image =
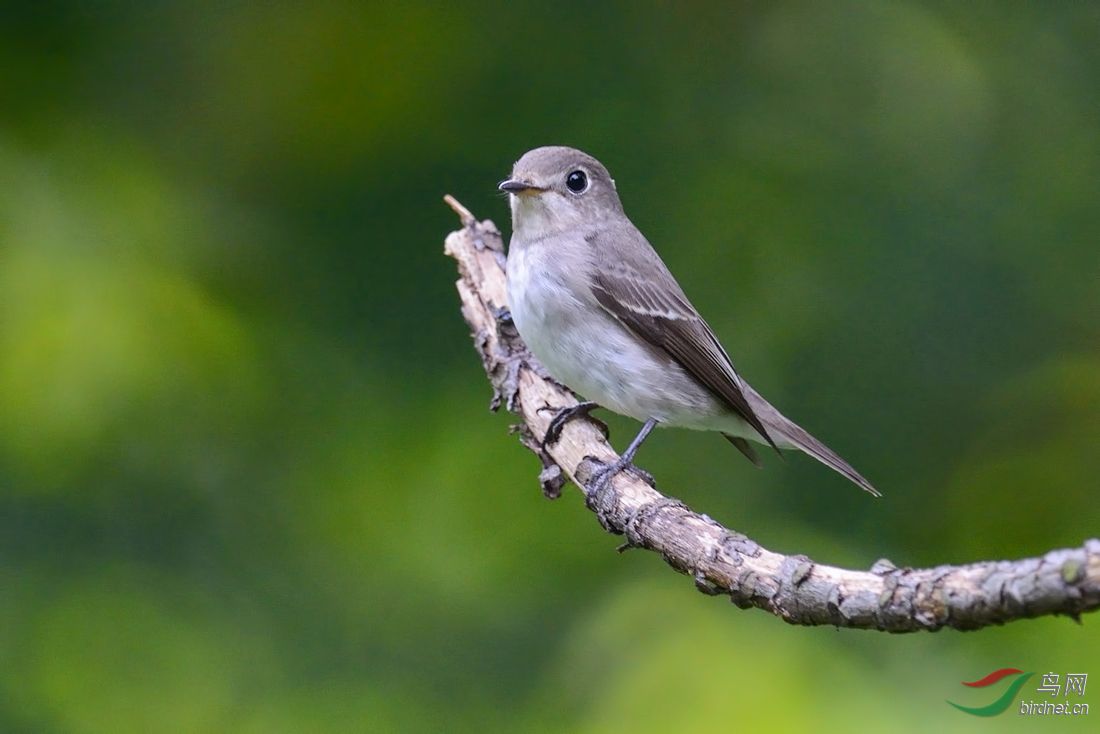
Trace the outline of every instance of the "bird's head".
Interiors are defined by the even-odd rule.
[[[526,153],[515,163],[510,177],[499,184],[498,189],[509,194],[512,210],[513,228],[516,232],[528,237],[556,232],[593,223],[610,216],[622,216],[622,208],[614,183],[607,170],[597,159],[577,149],[560,146],[548,146],[534,149]]]

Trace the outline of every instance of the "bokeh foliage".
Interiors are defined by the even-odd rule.
[[[1086,3],[849,3],[393,4],[328,1],[311,3],[6,3],[0,10],[0,665],[0,730],[7,732],[687,731],[736,729],[965,730],[975,723],[942,701],[976,702],[957,684],[999,667],[1100,674],[1096,620],[1045,619],[977,633],[903,636],[798,628],[703,597],[649,554],[618,555],[573,493],[551,505],[537,494],[535,462],[504,432],[509,419],[485,412],[489,394],[456,307],[453,265],[441,255],[442,237],[457,224],[439,197],[450,191],[481,216],[508,224],[495,184],[528,147],[570,143],[601,157],[616,178],[628,212],[658,248],[754,385],[864,471],[887,495],[875,502],[803,456],[754,470],[716,437],[669,430],[647,443],[641,462],[687,502],[777,549],[865,568],[880,556],[911,565],[1031,555],[1097,535],[1100,458],[1100,6]],[[1065,725],[1007,715],[999,724],[1028,731]],[[611,420],[620,445],[634,426]]]

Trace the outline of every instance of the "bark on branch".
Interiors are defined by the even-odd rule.
[[[457,282],[463,313],[494,391],[492,409],[503,405],[521,417],[520,440],[542,460],[541,484],[548,497],[558,497],[567,478],[581,488],[589,507],[608,531],[626,536],[626,545],[659,552],[672,567],[694,578],[697,589],[712,595],[727,594],[736,606],[761,608],[792,624],[813,625],[821,624],[899,632],[951,628],[970,630],[1024,618],[1060,613],[1074,618],[1100,607],[1100,540],[1088,539],[1082,547],[1050,551],[1041,557],[922,569],[898,568],[884,559],[865,572],[822,565],[802,555],[781,555],[656,491],[649,478],[633,472],[622,472],[597,496],[584,488],[595,466],[592,458],[608,463],[618,458],[595,420],[579,419],[567,423],[558,442],[544,452],[540,445],[555,409],[577,403],[574,395],[549,378],[527,351],[506,314],[505,260],[501,234],[490,220],[479,222],[449,195],[445,198],[464,226],[446,237],[445,252],[457,260],[461,277]]]

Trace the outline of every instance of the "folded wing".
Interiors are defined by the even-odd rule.
[[[603,231],[586,236],[598,260],[592,283],[592,291],[601,306],[640,337],[666,353],[749,424],[766,441],[774,447],[774,442],[746,399],[741,382],[728,356],[711,329],[692,306],[667,268],[650,246],[629,248],[626,256],[635,262],[614,257],[622,248],[601,247],[600,237],[617,236],[643,237],[638,232]]]

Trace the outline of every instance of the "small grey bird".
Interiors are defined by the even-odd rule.
[[[603,468],[592,481],[599,487],[632,462],[637,449],[657,424],[720,432],[757,466],[760,462],[748,440],[769,445],[776,449],[800,449],[878,497],[876,489],[843,459],[772,406],[741,378],[711,328],[700,316],[655,250],[625,214],[613,180],[601,162],[579,150],[557,146],[533,149],[516,161],[510,178],[498,186],[510,195],[513,229],[507,260],[509,310],[520,335],[553,377],[589,400],[555,415],[546,442],[555,442],[566,420],[600,406],[645,423],[620,460]]]

